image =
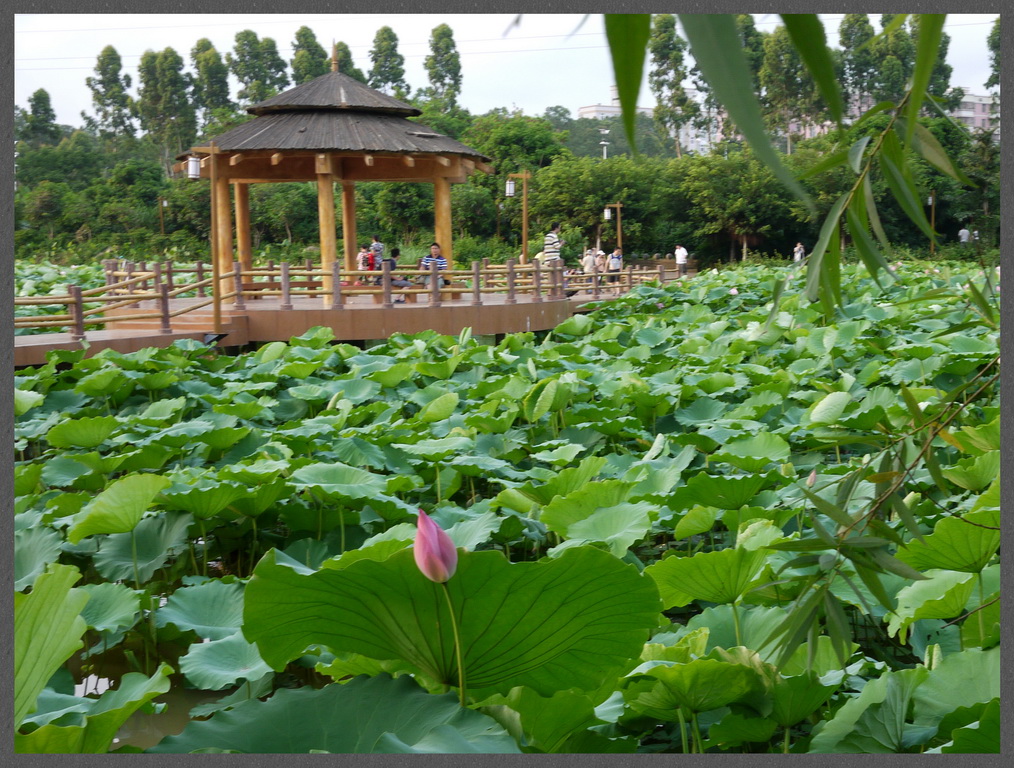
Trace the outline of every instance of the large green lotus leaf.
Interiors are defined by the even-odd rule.
[[[162,425],[186,408],[186,397],[178,397],[178,398],[158,400],[150,405],[142,412],[133,416],[132,421],[153,426]]]
[[[344,685],[332,684],[318,690],[308,688],[279,690],[265,702],[255,699],[240,703],[230,710],[216,713],[208,721],[192,721],[181,734],[167,737],[148,753],[187,753],[210,749],[259,754],[304,754],[315,751],[343,754],[426,752],[516,753],[520,751],[512,738],[491,717],[460,707],[454,695],[430,695],[405,676],[393,679],[384,674],[371,678],[359,677]]]
[[[475,443],[472,439],[463,437],[447,437],[445,438],[419,440],[415,443],[394,443],[393,446],[407,453],[432,461],[439,461],[449,456],[453,453],[464,453],[471,449]]]
[[[592,689],[639,654],[650,628],[656,625],[660,606],[655,585],[630,566],[599,550],[581,546],[551,560],[511,564],[497,551],[460,552],[457,571],[447,585],[457,618],[463,648],[466,684],[474,696],[525,684],[545,696],[564,688]],[[273,551],[263,557],[245,591],[244,632],[274,669],[280,669],[311,645],[322,644],[337,652],[353,652],[380,659],[403,659],[437,682],[458,683],[452,628],[442,587],[427,580],[416,567],[412,551],[403,550],[381,562],[361,560],[340,571],[323,570],[307,575],[277,564]]]
[[[897,552],[898,559],[919,570],[939,569],[977,573],[981,571],[997,551],[1000,545],[1000,514],[998,510],[986,509],[967,513],[961,517],[944,517],[937,523],[932,534],[921,540],[912,540]]]
[[[727,403],[707,397],[699,397],[686,407],[676,411],[673,415],[675,420],[681,424],[687,425],[700,424],[709,424],[722,417],[725,412],[729,407]]]
[[[769,716],[774,722],[783,727],[788,727],[797,724],[817,710],[831,695],[837,686],[820,684],[817,672],[811,671],[801,675],[789,677],[778,676],[770,690],[772,710]]]
[[[729,510],[739,509],[756,496],[759,491],[772,485],[787,480],[774,472],[732,477],[711,475],[706,472],[701,472],[689,479],[685,486],[676,490],[673,495],[688,507],[695,505],[712,506]]]
[[[973,458],[959,460],[954,467],[942,469],[942,474],[949,480],[962,488],[973,491],[981,491],[992,483],[998,476],[1000,468],[1001,452],[997,449]]]
[[[320,490],[329,497],[337,499],[360,500],[369,500],[373,497],[386,491],[387,482],[384,477],[340,463],[313,463],[295,470],[290,477],[290,482],[298,488],[307,487]]]
[[[77,543],[86,536],[129,532],[135,528],[160,491],[170,485],[170,480],[166,477],[149,474],[138,474],[124,477],[112,483],[77,515],[67,534],[69,543]]]
[[[455,371],[462,358],[462,355],[455,355],[442,361],[422,361],[415,364],[416,370],[420,375],[445,380],[451,377]]]
[[[62,539],[58,533],[51,528],[37,526],[16,531],[14,535],[14,589],[19,592],[32,585],[49,564],[57,560],[61,550]]]
[[[15,749],[17,753],[82,754],[103,754],[109,752],[116,734],[131,715],[152,699],[169,691],[172,668],[163,662],[150,679],[139,673],[125,674],[117,687],[107,691],[91,706],[78,723],[70,725],[47,724],[27,735],[15,734]]]
[[[1000,705],[1000,700],[996,697],[985,708],[977,721],[966,726],[954,730],[951,734],[952,740],[939,748],[927,750],[927,753],[958,754],[1001,754]]]
[[[87,626],[80,613],[88,598],[87,594],[71,587],[81,576],[75,567],[53,563],[37,578],[30,594],[14,593],[14,723],[17,727],[32,709],[39,694],[56,671],[72,654],[83,646],[82,636]]]
[[[102,416],[98,417],[81,417],[60,422],[50,429],[46,436],[47,442],[52,446],[58,448],[70,448],[75,447],[92,448],[98,446],[113,432],[117,425],[117,419],[113,416]]]
[[[177,589],[156,613],[156,625],[161,627],[171,623],[183,630],[194,630],[202,639],[219,640],[231,636],[240,628],[242,621],[243,585],[237,582],[227,583],[216,579],[204,583]]]
[[[448,392],[437,397],[429,402],[422,408],[418,414],[419,420],[425,423],[441,421],[451,416],[454,412],[460,400],[460,396],[455,392]]]
[[[38,492],[40,489],[40,481],[42,476],[43,464],[39,463],[34,463],[30,464],[21,464],[14,467],[14,483],[13,490],[15,496],[22,496]]]
[[[767,553],[763,550],[749,550],[737,548],[698,553],[690,557],[671,556],[645,568],[645,573],[657,582],[665,608],[686,605],[694,600],[703,600],[716,603],[731,603],[741,597],[750,583],[755,579],[766,561]]]
[[[149,439],[153,443],[178,448],[183,448],[200,436],[215,429],[215,425],[208,421],[200,419],[195,419],[190,421],[180,422],[161,429]]]
[[[14,393],[14,410],[15,416],[21,416],[44,401],[45,395],[38,393],[15,388]]]
[[[223,482],[211,477],[202,477],[195,484],[176,483],[162,492],[161,498],[165,507],[191,513],[198,519],[208,519],[217,515],[236,501],[249,493],[249,489],[237,483]]]
[[[103,577],[109,580],[121,580],[133,582],[137,578],[142,582],[146,581],[176,553],[186,549],[188,529],[194,518],[184,513],[168,513],[155,517],[144,518],[131,533],[110,535],[102,541],[99,551],[93,559],[96,568]]]
[[[722,450],[712,455],[712,461],[724,461],[748,472],[756,472],[773,462],[780,463],[788,460],[790,453],[790,446],[784,439],[777,435],[769,432],[761,432],[747,438],[735,440],[724,445]]]
[[[1000,421],[997,417],[992,422],[976,427],[964,426],[955,436],[962,444],[982,452],[987,452],[1001,449],[1001,432]]]
[[[124,585],[111,582],[83,585],[78,588],[89,595],[89,600],[82,611],[82,615],[89,627],[99,631],[113,631],[130,628],[135,624],[140,614],[140,593]]]
[[[765,743],[769,741],[778,726],[773,720],[766,718],[750,717],[734,712],[730,712],[718,722],[710,726],[708,733],[708,741],[720,745],[726,748],[746,743]]]
[[[925,572],[926,579],[909,584],[897,593],[897,608],[890,615],[888,630],[890,636],[898,635],[900,642],[906,642],[907,628],[915,621],[921,619],[950,619],[962,614],[975,586],[975,576],[967,572],[933,570]]]
[[[564,497],[557,497],[541,510],[540,520],[551,530],[572,539],[607,543],[615,556],[622,557],[627,548],[646,535],[650,526],[650,513],[655,507],[645,502],[635,504],[625,503],[630,493],[631,484],[615,480],[592,481]]]
[[[595,324],[591,317],[581,314],[576,314],[561,323],[554,329],[554,333],[562,335],[575,336],[583,336],[593,330]]]
[[[914,692],[927,678],[930,670],[921,666],[894,672],[886,672],[880,677],[867,682],[859,696],[849,699],[837,710],[832,718],[819,724],[809,745],[808,753],[853,753],[878,754],[903,752],[915,744],[923,743],[934,735],[936,727],[914,725],[907,721],[907,714],[912,704]]]
[[[963,648],[968,649],[977,647],[990,648],[1000,643],[1000,628],[1001,606],[998,591],[986,595],[985,607],[981,611],[967,618],[961,625],[961,642]]]
[[[835,424],[840,418],[847,405],[851,402],[852,398],[848,392],[830,392],[818,401],[809,409],[806,421],[807,425],[828,425]]]
[[[365,378],[378,382],[384,387],[392,388],[397,386],[411,377],[414,371],[414,366],[409,363],[395,363],[389,367],[372,371],[365,375]]]
[[[948,714],[959,707],[970,707],[979,703],[985,703],[1001,695],[1000,686],[1004,668],[999,646],[986,650],[975,648],[945,655],[913,696],[915,723],[936,725]]]
[[[674,529],[674,539],[683,539],[709,531],[713,528],[718,515],[718,510],[713,507],[695,506],[682,516]]]
[[[630,706],[637,711],[666,722],[675,722],[679,706],[692,712],[704,712],[728,705],[746,696],[758,686],[760,682],[756,671],[744,665],[711,659],[696,659],[684,664],[655,666],[642,675],[632,677],[623,694]]]
[[[86,465],[69,457],[61,456],[46,462],[42,470],[41,477],[43,482],[50,487],[61,488],[72,486],[78,479],[92,473],[92,469]]]
[[[241,632],[237,629],[234,634],[207,642],[192,644],[186,654],[179,659],[180,670],[191,684],[201,690],[220,690],[246,680],[257,680],[272,671],[261,658],[256,646],[246,641]]]
[[[543,753],[612,752],[632,752],[637,744],[631,740],[614,741],[587,729],[604,723],[595,713],[592,700],[586,695],[571,690],[558,692],[551,697],[544,697],[525,687],[517,687],[504,700],[509,708],[518,713],[526,745],[530,748]]]

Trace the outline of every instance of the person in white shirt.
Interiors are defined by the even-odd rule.
[[[561,258],[560,251],[565,242],[559,238],[560,223],[553,223],[549,232],[545,235],[543,253],[545,262],[551,262],[557,259]]]
[[[688,251],[683,246],[678,244],[675,249],[674,253],[680,277],[687,276],[688,262]]]
[[[805,249],[801,242],[797,242],[797,243],[793,251],[793,258],[794,262],[800,262],[805,256]]]
[[[582,260],[582,272],[586,275],[592,275],[596,273],[596,265],[597,261],[595,248],[589,248],[585,253]],[[589,287],[588,293],[592,292]],[[588,286],[592,285],[589,281]]]
[[[960,244],[964,247],[968,247],[970,240],[971,234],[968,229],[964,226],[958,231],[958,237]]]

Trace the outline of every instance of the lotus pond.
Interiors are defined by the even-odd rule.
[[[310,753],[999,752],[999,367],[996,275],[965,264],[902,265],[898,280],[876,285],[861,267],[843,266],[844,309],[830,325],[800,296],[803,277],[787,269],[752,267],[701,274],[687,284],[647,287],[539,337],[517,333],[494,345],[433,334],[394,337],[368,349],[335,343],[324,328],[231,357],[192,341],[126,355],[62,353],[15,375],[15,745],[17,752]],[[439,584],[422,574],[412,554],[421,508],[458,548],[454,575]],[[179,726],[155,744],[133,743],[123,725],[173,714]]]

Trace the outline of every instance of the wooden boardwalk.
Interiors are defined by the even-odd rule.
[[[395,303],[389,309],[374,301],[372,296],[349,296],[340,309],[330,308],[330,301],[323,298],[291,298],[292,309],[283,309],[280,297],[265,297],[246,301],[242,310],[227,302],[222,307],[219,346],[230,347],[292,338],[315,326],[329,326],[340,341],[361,341],[386,338],[395,333],[416,333],[427,330],[455,336],[466,326],[479,336],[551,329],[595,300],[588,292],[581,292],[573,297],[535,301],[531,294],[518,294],[512,304],[503,294],[485,295],[481,306],[474,305],[468,293],[433,306],[424,295],[414,303]],[[39,365],[45,362],[47,353],[54,350],[72,350],[87,346],[87,356],[107,348],[122,352],[132,352],[148,347],[165,347],[182,338],[211,341],[215,338],[214,316],[209,306],[182,315],[172,321],[170,332],[162,332],[159,319],[125,320],[106,330],[87,330],[83,342],[67,332],[15,336],[14,366]],[[155,301],[141,301],[133,312],[156,312],[158,308]],[[183,298],[171,300],[171,310],[175,311],[200,300]],[[602,291],[599,301],[615,298],[612,294]]]
[[[106,348],[129,353],[149,347],[165,347],[184,337],[229,348],[292,338],[315,326],[330,327],[339,341],[369,341],[430,330],[454,336],[467,326],[475,335],[499,335],[516,332],[549,330],[596,301],[609,301],[648,281],[670,282],[677,275],[661,264],[648,269],[629,267],[620,275],[563,275],[562,270],[525,266],[489,267],[473,263],[472,270],[445,271],[451,282],[441,289],[423,288],[416,281],[408,289],[394,288],[390,274],[333,271],[331,276],[309,264],[292,270],[290,265],[244,270],[237,263],[233,272],[219,277],[222,296],[217,326],[210,293],[213,280],[200,267],[186,269],[155,265],[151,268],[108,263],[106,287],[84,290],[70,285],[68,295],[16,299],[16,304],[65,304],[68,314],[16,319],[16,327],[65,327],[68,331],[15,336],[14,366],[42,365],[50,351],[85,349],[88,356]],[[399,269],[419,281],[435,273]],[[197,273],[195,282],[181,282],[184,273]],[[341,283],[337,293],[328,289]]]

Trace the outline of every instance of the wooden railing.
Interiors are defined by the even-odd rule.
[[[501,296],[495,303],[516,304],[520,296],[533,303],[565,300],[582,292],[592,300],[624,294],[643,282],[668,280],[664,266],[641,269],[629,267],[619,272],[583,274],[562,269],[562,265],[520,264],[491,265],[485,261],[472,263],[470,269],[427,270],[398,268],[392,273],[388,262],[381,271],[346,271],[337,264],[325,271],[308,260],[299,266],[284,262],[245,270],[236,262],[231,271],[218,275],[221,302],[231,302],[235,309],[245,309],[247,301],[279,298],[278,309],[291,310],[295,301],[321,297],[329,309],[343,309],[353,297],[370,296],[374,302],[390,309],[397,302],[415,303],[423,295],[430,306],[439,306],[446,301],[468,300],[473,307],[489,303],[486,297]],[[15,328],[67,329],[74,339],[83,339],[87,328],[137,320],[161,319],[161,332],[171,333],[173,318],[213,305],[213,268],[203,263],[187,266],[106,261],[105,286],[86,290],[70,285],[67,294],[16,298],[16,306],[65,305],[65,313],[15,318]],[[173,298],[197,299],[172,308]],[[137,309],[109,316],[110,310]]]

